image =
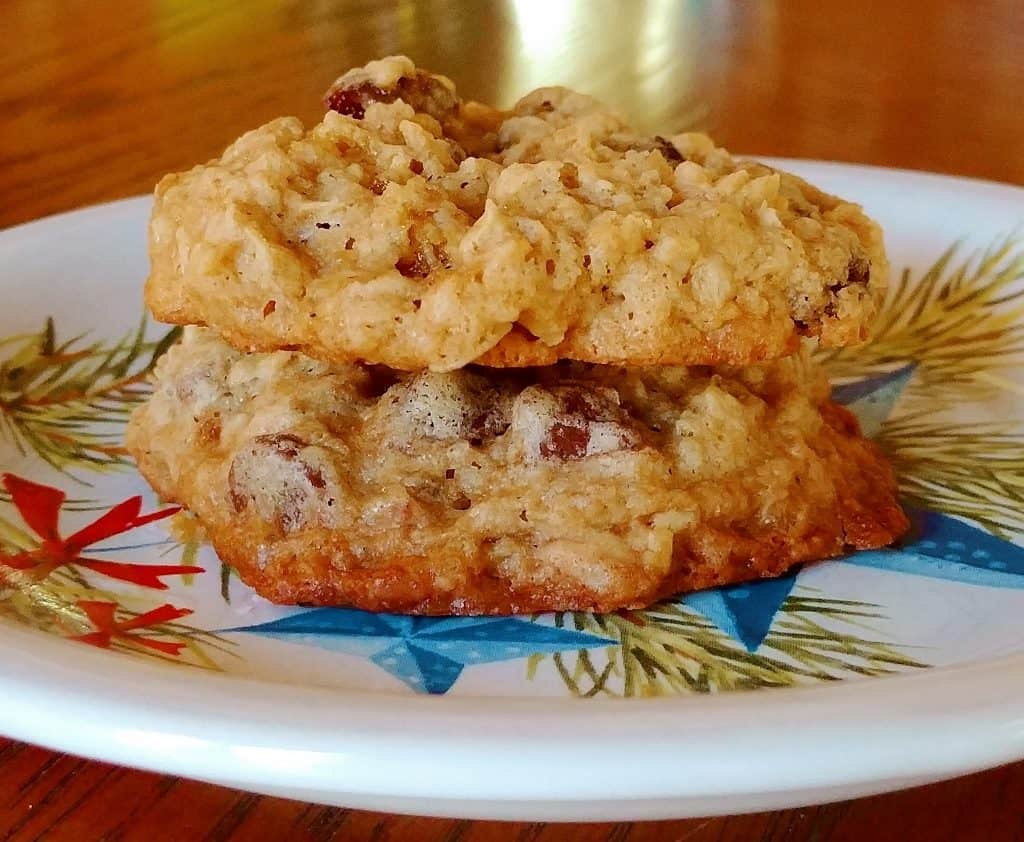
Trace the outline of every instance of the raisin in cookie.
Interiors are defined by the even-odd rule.
[[[219,554],[259,593],[274,601],[429,614],[480,614],[639,607],[678,592],[781,574],[794,564],[888,544],[906,529],[891,472],[877,448],[861,437],[851,415],[828,400],[828,384],[803,355],[741,369],[692,367],[629,369],[577,363],[508,371],[481,368],[413,374],[358,364],[330,365],[294,352],[239,353],[209,329],[193,328],[158,363],[154,395],[132,417],[126,441],[142,472],[162,496],[185,505],[199,518]]]
[[[327,95],[328,114],[309,130],[296,118],[280,118],[239,138],[220,158],[159,182],[150,229],[151,271],[145,297],[156,317],[168,322],[213,326],[240,350],[294,349],[329,362],[367,361],[405,370],[454,370],[474,361],[494,366],[543,365],[563,358],[613,364],[744,364],[791,354],[802,336],[814,336],[829,347],[864,340],[888,272],[880,231],[858,206],[825,194],[795,176],[731,156],[701,134],[642,137],[590,97],[559,88],[539,89],[506,112],[459,100],[452,83],[397,56],[343,75]]]

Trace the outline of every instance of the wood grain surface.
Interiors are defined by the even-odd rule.
[[[702,125],[734,151],[834,159],[947,172],[1024,183],[1024,9],[1019,0],[897,2],[893,0],[737,2],[514,0],[427,0],[423,2],[336,0],[253,0],[249,2],[73,0],[3,0],[0,11],[0,227],[78,206],[149,191],[159,175],[212,157],[241,132],[281,113],[316,120],[321,92],[345,68],[382,54],[405,51],[422,64],[450,75],[468,95],[505,104],[537,84],[561,82],[597,94],[649,129]],[[1024,840],[1024,763],[921,789],[828,806],[747,816],[655,823],[569,825],[509,824],[414,818],[317,807],[77,759],[0,739],[0,839],[421,840],[752,840]]]

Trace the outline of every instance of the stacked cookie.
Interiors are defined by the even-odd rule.
[[[132,418],[126,443],[156,491],[193,511],[220,555],[258,592],[274,601],[432,614],[476,614],[639,607],[678,592],[784,573],[792,565],[892,543],[907,527],[888,465],[846,411],[830,402],[828,382],[807,357],[802,336],[832,347],[863,341],[885,285],[887,269],[880,232],[858,207],[825,194],[793,176],[732,157],[701,134],[641,137],[590,98],[558,88],[538,89],[507,113],[459,99],[449,81],[391,57],[345,74],[328,93],[325,119],[308,131],[292,117],[274,121],[236,140],[221,158],[159,183],[151,226],[147,302],[158,319],[191,326],[157,366],[155,394]]]

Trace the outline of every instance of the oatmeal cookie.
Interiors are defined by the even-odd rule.
[[[167,322],[212,326],[242,350],[292,349],[329,362],[366,361],[406,370],[454,370],[474,361],[493,366],[543,365],[563,358],[609,364],[743,364],[792,354],[801,335],[818,337],[824,346],[841,346],[864,340],[888,275],[880,229],[857,206],[824,193],[792,175],[733,157],[702,134],[642,137],[590,97],[559,88],[535,90],[507,113],[459,99],[451,82],[396,56],[343,75],[327,94],[328,114],[309,130],[297,118],[279,118],[239,138],[220,158],[159,182],[150,229],[151,270],[145,297],[156,317]]]
[[[829,402],[827,382],[803,355],[739,369],[699,367],[624,368],[568,362],[544,368],[407,373],[363,364],[327,364],[294,352],[239,353],[209,329],[191,328],[157,365],[155,393],[132,417],[126,445],[159,495],[187,506],[201,522],[219,554],[259,593],[273,601],[428,614],[481,614],[641,607],[675,593],[781,574],[795,564],[889,544],[907,528],[890,468],[847,411]]]

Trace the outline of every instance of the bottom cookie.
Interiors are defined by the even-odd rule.
[[[477,368],[447,373],[405,374],[378,367],[328,365],[292,352],[240,354],[207,329],[191,328],[157,365],[154,395],[131,417],[126,445],[159,495],[184,505],[198,517],[220,557],[260,594],[277,603],[353,606],[369,610],[424,614],[497,614],[643,607],[676,593],[782,574],[793,565],[889,544],[907,529],[891,470],[876,446],[861,437],[854,417],[828,400],[828,385],[822,373],[802,355],[745,368],[670,367],[635,369],[569,363],[515,371]]]

